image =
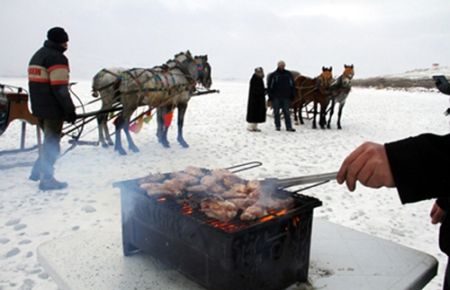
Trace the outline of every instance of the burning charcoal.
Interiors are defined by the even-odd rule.
[[[201,201],[201,211],[209,217],[225,222],[232,220],[237,214],[238,209],[237,209],[236,205],[228,201],[216,200],[208,198]]]
[[[267,210],[263,207],[259,205],[253,205],[249,207],[241,214],[240,219],[244,221],[249,221],[257,219],[262,217],[268,214]]]

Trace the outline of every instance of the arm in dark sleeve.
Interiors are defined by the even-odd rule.
[[[386,150],[394,180],[402,203],[409,203],[436,197],[450,197],[450,172],[449,168],[450,160],[450,135],[441,136],[430,134],[425,134],[413,137],[390,143],[385,144]]]
[[[444,93],[445,94],[450,95],[450,83],[446,79],[443,81],[436,82],[436,85],[440,92]]]
[[[438,198],[436,201],[436,202],[440,208],[446,212],[448,212],[450,208],[450,199],[448,198]]]
[[[296,90],[295,85],[294,78],[293,78],[291,73],[289,73],[289,79],[291,87],[291,98],[295,98],[296,94]]]
[[[75,114],[75,107],[73,103],[68,89],[69,79],[69,67],[67,58],[62,55],[58,58],[55,58],[48,68],[50,83],[52,91],[61,107],[63,108],[64,114],[67,117]]]
[[[274,87],[273,81],[274,83],[273,75],[275,73],[271,73],[268,78],[267,87],[268,99],[271,100],[272,100],[273,94],[273,85]]]

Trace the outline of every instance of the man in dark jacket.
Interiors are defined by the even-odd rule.
[[[443,212],[448,210],[448,198],[450,198],[450,171],[447,166],[450,162],[450,135],[440,136],[429,134],[425,134],[382,145],[369,142],[362,144],[347,157],[342,164],[337,177],[339,183],[346,182],[347,186],[352,192],[355,188],[357,181],[368,187],[377,188],[384,186],[397,188],[402,203],[410,203],[432,198],[439,198],[431,212],[432,222],[442,222],[439,242],[442,251],[450,255],[450,224]],[[450,290],[450,270],[447,266],[444,282],[444,290]]]
[[[44,133],[44,141],[39,153],[39,157],[36,161],[33,167],[30,179],[36,181],[40,180],[39,189],[46,190],[62,189],[69,185],[65,182],[59,182],[54,177],[54,165],[60,153],[60,141],[63,123],[65,121],[74,122],[76,117],[74,105],[72,101],[68,90],[69,78],[69,67],[68,60],[63,53],[67,48],[68,36],[64,29],[59,27],[54,27],[48,31],[46,40],[43,47],[36,52],[31,59],[28,68],[29,88],[31,105],[33,114],[38,117],[40,126]]]
[[[266,119],[266,103],[265,98],[266,90],[264,84],[264,73],[263,68],[259,67],[255,68],[255,72],[252,77],[250,81],[249,93],[246,119],[249,124],[248,126],[248,130],[254,132],[260,132],[261,130],[257,128],[257,123],[264,123]]]
[[[291,132],[295,132],[295,128],[293,130],[289,111],[291,103],[295,96],[295,87],[293,78],[291,72],[285,69],[285,65],[284,61],[279,61],[278,64],[277,70],[270,74],[268,81],[268,85],[269,101],[271,102],[274,113],[274,115],[276,130],[279,131],[281,127],[280,116],[280,109],[282,110],[285,120],[286,130]]]

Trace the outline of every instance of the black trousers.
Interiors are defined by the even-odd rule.
[[[46,179],[54,177],[54,165],[60,153],[60,146],[61,134],[64,121],[62,120],[40,119],[39,124],[44,133],[44,140],[42,146],[39,151],[39,156],[33,166],[32,171],[32,176],[37,174],[42,179]]]
[[[450,257],[447,264],[446,272],[445,273],[443,286],[443,290],[450,290],[450,269],[449,265],[450,263]]]

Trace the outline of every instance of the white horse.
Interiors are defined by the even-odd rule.
[[[94,77],[93,84],[93,96],[100,94],[103,103],[102,110],[110,109],[116,101],[124,107],[115,123],[116,127],[115,138],[115,150],[123,155],[127,152],[122,148],[121,137],[121,130],[123,129],[127,138],[129,149],[135,152],[139,151],[129,134],[128,125],[131,116],[138,106],[150,106],[151,108],[174,107],[181,103],[187,103],[194,89],[199,75],[196,61],[192,56],[188,50],[186,53],[180,53],[176,55],[174,60],[169,62],[163,66],[155,67],[151,69],[141,68],[136,68],[127,70],[119,69],[106,69],[102,70]],[[99,127],[99,140],[105,148],[108,146],[105,142],[104,137],[108,139],[108,144],[112,145],[112,141],[109,137],[106,122],[106,114],[98,117]],[[104,132],[106,136],[102,136]]]
[[[331,103],[330,114],[327,125],[327,128],[330,129],[331,127],[330,123],[334,112],[334,107],[336,102],[340,103],[339,104],[338,118],[337,125],[338,129],[342,129],[341,124],[341,119],[343,108],[345,104],[347,98],[351,90],[351,81],[354,75],[354,68],[353,64],[351,65],[344,65],[344,71],[341,76],[338,77],[334,83],[330,86],[331,98]]]

